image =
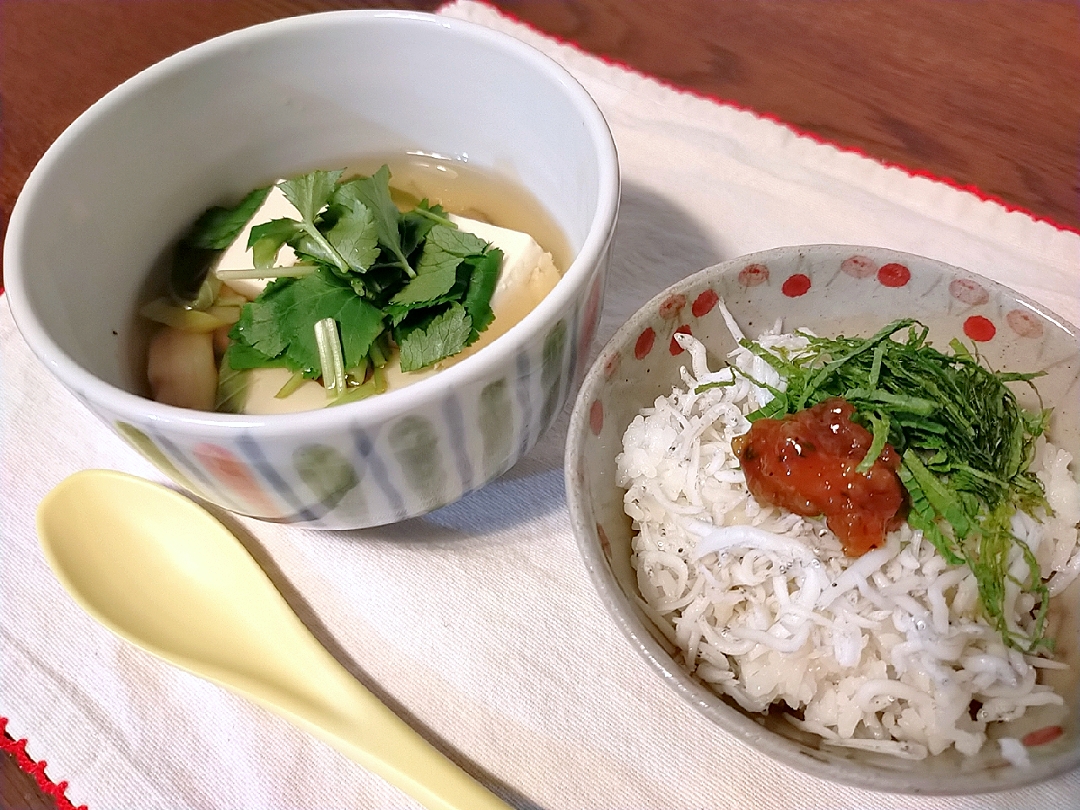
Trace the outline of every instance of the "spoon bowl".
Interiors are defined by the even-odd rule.
[[[230,530],[194,502],[158,484],[119,472],[88,469],[66,478],[44,498],[38,509],[37,528],[43,551],[59,581],[86,612],[120,637],[174,665],[258,703],[319,738],[433,810],[507,810],[508,806],[411,728],[341,666],[300,621],[263,570]]]

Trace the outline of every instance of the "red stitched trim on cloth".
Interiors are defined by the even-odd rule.
[[[798,136],[806,138],[814,142],[864,157],[888,168],[896,169],[914,178],[924,178],[970,194],[985,202],[996,204],[1009,212],[1022,214],[1033,220],[1047,224],[1061,231],[1080,235],[1080,229],[1057,222],[1049,217],[1037,214],[1021,206],[1010,203],[972,184],[965,184],[946,176],[941,176],[925,170],[915,169],[872,155],[858,147],[840,144],[827,139],[811,131],[802,129],[772,114],[758,111],[731,100],[680,86],[674,83],[643,72],[614,58],[588,51],[574,41],[549,33],[493,4],[487,0],[473,0],[479,4],[483,5],[540,35],[575,49],[579,52],[596,58],[609,65],[652,80],[672,90],[748,113],[783,127]],[[453,3],[448,2],[440,5],[439,10]]]
[[[6,733],[8,718],[0,716],[0,750],[14,757],[21,770],[33,777],[40,791],[54,799],[59,810],[87,810],[86,805],[75,806],[66,797],[67,781],[53,783],[45,773],[46,761],[35,762],[25,751],[27,739],[11,740]]]

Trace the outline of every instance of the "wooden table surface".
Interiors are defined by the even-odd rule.
[[[1080,10],[1077,3],[1028,0],[832,0],[501,0],[493,4],[542,30],[669,82],[767,114],[820,137],[910,169],[950,180],[1068,228],[1080,231]],[[394,2],[334,2],[307,0],[0,0],[0,211],[4,223],[29,172],[53,139],[94,101],[137,71],[187,46],[228,31],[275,18],[328,9],[363,7],[436,8],[437,0]],[[51,810],[56,806],[7,755],[0,755],[0,806],[6,810]],[[48,772],[57,782],[68,775]]]

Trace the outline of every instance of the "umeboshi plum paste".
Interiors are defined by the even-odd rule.
[[[873,435],[865,428],[851,420],[855,408],[843,399],[833,398],[780,419],[765,418],[755,421],[749,432],[735,439],[731,445],[741,464],[749,490],[759,502],[783,508],[804,516],[824,516],[828,527],[839,537],[848,556],[856,557],[883,544],[887,533],[899,526],[903,518],[904,490],[897,474],[901,457],[887,443],[868,471],[860,472],[856,469],[872,445]]]

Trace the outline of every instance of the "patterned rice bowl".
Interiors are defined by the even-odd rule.
[[[423,514],[480,487],[511,467],[552,423],[580,380],[602,306],[606,270],[620,193],[619,166],[609,128],[592,99],[565,70],[527,44],[474,24],[413,12],[364,10],[321,13],[284,19],[225,35],[170,57],[121,85],[83,114],[50,148],[28,180],[11,216],[4,256],[8,296],[18,328],[42,363],[85,405],[182,488],[224,509],[261,519],[323,529],[353,529],[390,523]],[[348,165],[358,158],[409,154],[435,155],[501,176],[531,194],[563,234],[571,261],[553,290],[523,319],[474,355],[404,389],[323,410],[269,416],[204,413],[158,404],[141,395],[135,316],[148,276],[185,227],[209,205],[226,203],[273,178]]]
[[[690,359],[673,335],[688,331],[707,346],[710,369],[717,369],[736,344],[723,318],[721,301],[748,338],[754,338],[780,321],[785,332],[803,327],[823,336],[868,336],[898,317],[912,316],[928,327],[932,344],[944,348],[954,337],[962,340],[996,370],[1046,371],[1037,384],[1042,403],[1055,408],[1049,430],[1054,442],[1080,459],[1080,330],[1038,304],[990,280],[934,260],[880,248],[822,245],[779,248],[721,263],[694,274],[655,296],[622,326],[599,355],[579,391],[569,426],[565,471],[569,511],[584,563],[615,623],[665,682],[697,711],[739,739],[786,764],[816,776],[870,789],[911,793],[968,794],[1013,788],[1043,780],[1080,766],[1080,578],[1052,601],[1057,623],[1057,654],[1070,668],[1050,675],[1066,707],[1036,707],[993,733],[1022,740],[1030,764],[1025,767],[1005,761],[998,745],[986,744],[977,756],[963,757],[952,749],[918,761],[823,744],[821,739],[787,722],[779,711],[761,715],[747,712],[697,679],[645,609],[631,557],[632,525],[623,508],[624,491],[616,483],[616,462],[625,429],[640,410],[682,384],[679,371]],[[1029,388],[1015,391],[1024,406],[1039,407]]]

